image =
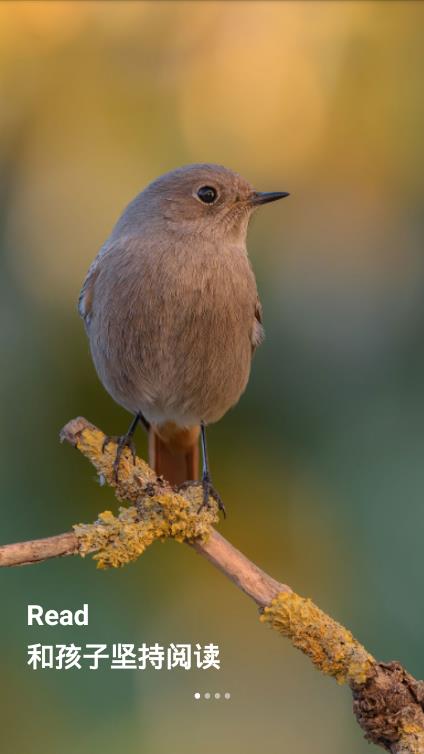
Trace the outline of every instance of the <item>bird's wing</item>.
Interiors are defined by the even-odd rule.
[[[255,308],[252,331],[251,334],[252,348],[252,352],[263,342],[265,335],[264,328],[262,322],[262,307],[259,298],[257,298]]]
[[[85,323],[86,327],[89,327],[94,297],[94,285],[100,270],[99,267],[100,255],[98,255],[91,265],[85,278],[78,300],[78,311]]]

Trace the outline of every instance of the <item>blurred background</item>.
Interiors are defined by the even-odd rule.
[[[248,390],[236,408],[208,432],[214,480],[230,511],[220,530],[257,563],[342,621],[381,660],[399,659],[417,677],[423,677],[424,377],[423,136],[424,4],[412,2],[6,2],[0,4],[0,280],[1,542],[58,534],[116,504],[109,489],[100,489],[86,460],[58,441],[58,431],[70,418],[82,414],[112,434],[125,431],[129,417],[106,395],[94,372],[76,301],[86,270],[126,203],[154,177],[181,164],[202,161],[221,162],[246,176],[259,190],[288,190],[291,197],[256,214],[249,233],[249,247],[263,302],[267,340],[257,353]],[[97,572],[92,561],[70,558],[2,572],[0,726],[4,753],[60,754],[103,752],[192,754],[241,751],[254,754],[266,744],[269,751],[359,754],[370,750],[352,716],[350,693],[319,674],[289,643],[259,623],[254,605],[186,546],[155,544],[138,562],[120,571]],[[222,671],[34,672],[25,666],[27,643],[144,642],[219,643]],[[85,601],[91,607],[89,628],[27,628],[26,609],[28,602],[56,609],[79,608]],[[193,701],[195,692],[231,692],[230,701]],[[147,451],[142,431],[137,438],[139,452]]]

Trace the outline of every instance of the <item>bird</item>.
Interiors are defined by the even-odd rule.
[[[113,469],[118,480],[122,452],[128,447],[135,461],[134,431],[140,422],[149,433],[149,460],[155,471],[178,490],[192,482],[202,486],[202,507],[210,505],[211,496],[226,515],[222,499],[211,480],[205,427],[220,420],[238,401],[248,382],[253,354],[264,338],[261,307],[254,273],[246,250],[246,236],[250,218],[257,207],[289,196],[286,191],[258,192],[239,174],[223,166],[210,163],[201,163],[183,166],[161,175],[137,195],[125,209],[88,270],[78,301],[79,312],[84,322],[94,366],[105,389],[116,402],[134,416],[126,434],[113,437],[118,444]],[[199,436],[202,452],[202,475],[199,481]],[[107,436],[104,449],[112,438]]]

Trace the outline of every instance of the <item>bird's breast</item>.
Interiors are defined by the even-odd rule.
[[[207,422],[216,420],[237,401],[247,382],[251,359],[251,337],[257,292],[255,280],[244,247],[221,248],[213,243],[188,244],[180,242],[172,246],[163,246],[149,251],[140,249],[134,265],[124,254],[116,274],[111,271],[98,283],[104,299],[109,297],[109,305],[103,309],[102,337],[112,365],[104,371],[113,371],[112,382],[119,385],[120,394],[130,394],[134,410],[141,410],[155,422],[160,417],[180,423],[190,424],[202,419]]]

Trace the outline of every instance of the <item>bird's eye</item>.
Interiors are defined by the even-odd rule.
[[[217,198],[217,193],[216,189],[210,186],[201,186],[197,192],[197,196],[203,203],[210,204],[214,203]]]

